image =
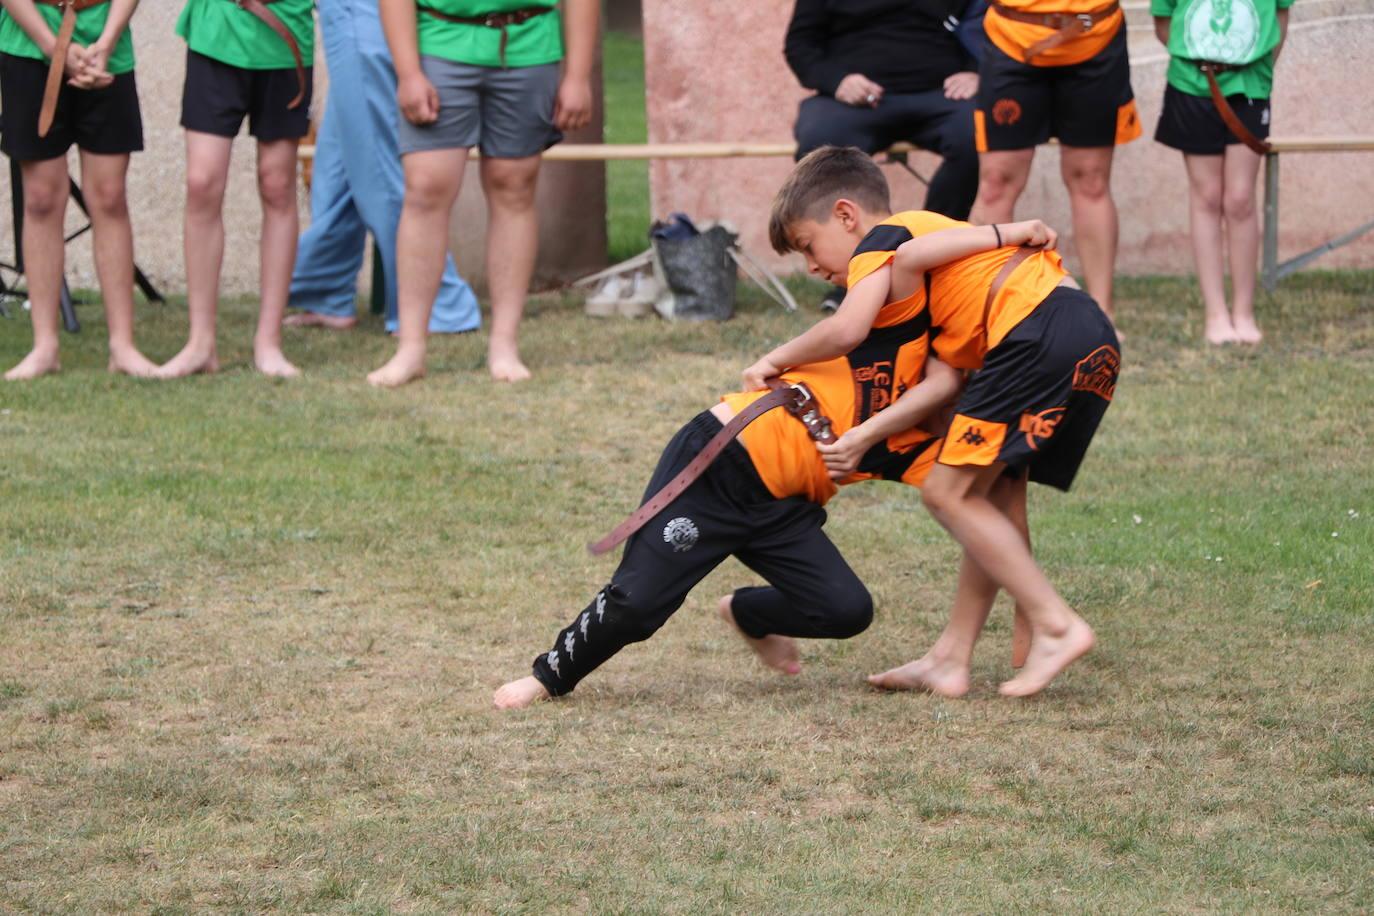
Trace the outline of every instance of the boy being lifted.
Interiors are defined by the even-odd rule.
[[[1029,627],[1030,645],[1022,671],[1000,687],[1005,696],[1033,695],[1094,645],[1093,630],[1063,600],[1032,558],[1025,518],[1026,479],[1068,490],[1114,391],[1120,363],[1119,344],[1109,319],[1064,271],[1053,233],[1039,221],[976,227],[924,211],[891,214],[884,177],[871,158],[857,149],[825,147],[803,159],[778,195],[769,226],[775,249],[803,253],[812,272],[831,282],[845,282],[849,291],[836,313],[764,357],[743,372],[746,389],[757,389],[789,367],[844,354],[867,336],[894,295],[894,276],[924,277],[910,294],[914,307],[929,316],[933,353],[954,369],[972,372],[922,492],[926,507],[965,549],[955,604],[946,630],[926,657],[870,679],[875,685],[897,689],[928,689],[954,697],[967,691],[972,650],[999,587],[1011,595]],[[842,437],[828,457],[840,471],[853,457]]]

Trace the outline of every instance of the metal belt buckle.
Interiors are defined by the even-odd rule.
[[[820,413],[818,405],[809,389],[803,383],[795,382],[788,386],[799,395],[800,400],[796,407],[795,415],[805,426],[808,434],[814,441],[822,441],[831,437],[832,433],[830,420]],[[806,408],[809,403],[811,407]]]
[[[507,24],[501,21],[505,14],[499,13],[490,13],[484,17],[483,26],[490,28],[505,28]]]
[[[1083,31],[1087,32],[1091,30],[1094,24],[1093,18],[1092,14],[1086,13],[1080,13],[1075,16],[1081,26]]]

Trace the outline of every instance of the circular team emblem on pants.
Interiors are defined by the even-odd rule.
[[[992,111],[993,120],[997,125],[1009,126],[1018,122],[1022,115],[1022,108],[1016,100],[1008,98],[1003,98],[996,101],[993,106]]]
[[[679,517],[668,522],[664,529],[663,534],[664,541],[673,546],[674,552],[685,552],[695,546],[699,538],[699,530],[691,519],[684,517]]]

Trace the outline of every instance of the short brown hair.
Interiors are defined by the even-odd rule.
[[[794,249],[787,234],[790,227],[802,219],[824,220],[837,199],[848,198],[874,214],[885,216],[891,213],[889,190],[885,177],[870,155],[854,147],[825,146],[812,151],[799,162],[775,197],[770,215],[769,232],[770,242],[777,253],[785,254]]]

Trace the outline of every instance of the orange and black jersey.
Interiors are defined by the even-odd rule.
[[[885,305],[878,318],[891,309],[909,317],[923,312],[929,315],[930,347],[940,359],[956,369],[971,370],[981,367],[984,354],[1037,307],[1067,274],[1056,251],[1040,251],[1026,259],[1009,275],[989,309],[986,295],[998,273],[1017,249],[1011,245],[948,262],[929,271],[924,285],[906,299]],[[848,284],[850,288],[874,272],[891,263],[899,246],[915,237],[942,230],[972,225],[929,211],[903,211],[885,219],[867,234],[856,250],[849,264]]]

